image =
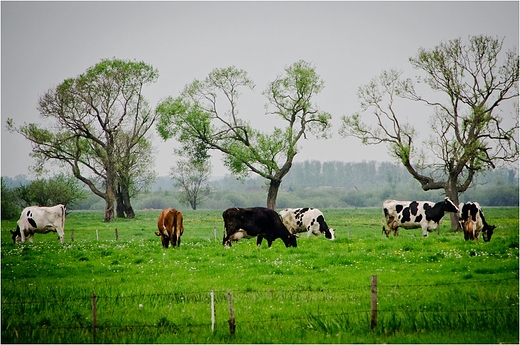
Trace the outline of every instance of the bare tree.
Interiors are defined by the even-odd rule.
[[[181,198],[179,201],[184,204],[190,205],[193,210],[196,210],[198,205],[202,204],[212,192],[212,188],[209,183],[209,179],[211,171],[211,165],[208,160],[198,161],[178,160],[176,167],[171,168],[171,176],[175,182],[173,184],[181,190]]]
[[[518,97],[519,59],[515,50],[507,51],[504,56],[500,56],[504,40],[483,36],[473,36],[466,45],[459,38],[443,43],[430,50],[420,48],[416,57],[409,59],[412,66],[426,74],[414,83],[411,79],[401,79],[401,73],[393,70],[383,73],[368,84],[359,88],[358,95],[362,111],[350,116],[344,116],[340,134],[344,136],[352,135],[361,139],[364,144],[387,144],[392,155],[400,161],[425,190],[443,189],[446,195],[458,204],[458,196],[469,188],[477,175],[499,165],[518,161],[518,102],[510,102]],[[432,135],[421,146],[416,129],[410,124],[405,122],[403,114],[397,110],[399,102],[408,100],[417,102],[433,108],[433,114],[429,120]],[[434,91],[433,96],[423,97],[415,88],[424,84]],[[512,125],[507,125],[500,112],[504,108],[509,109]],[[417,113],[413,120],[424,122],[428,120]],[[452,228],[458,228],[457,216],[452,216]],[[376,121],[371,124],[364,118],[371,114]]]

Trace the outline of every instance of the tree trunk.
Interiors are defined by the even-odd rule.
[[[458,207],[459,201],[459,197],[457,187],[457,176],[449,176],[447,184],[445,188],[445,193],[448,198]],[[457,231],[461,230],[459,220],[458,214],[454,213],[449,213],[451,228],[453,231]]]
[[[121,196],[122,195],[118,193],[117,195],[116,206],[116,214],[117,218],[125,218],[125,216],[123,204]]]
[[[280,180],[275,179],[271,179],[270,182],[267,199],[267,208],[274,210],[276,210],[276,202],[278,191],[282,181]]]
[[[110,192],[107,190],[106,198],[105,199],[106,203],[103,221],[108,222],[110,222],[114,220],[114,203],[115,199],[114,194]]]
[[[116,190],[115,167],[114,169],[115,164],[110,160],[106,165],[106,181],[105,179],[106,187],[106,195],[105,199],[106,203],[105,212],[104,216],[103,221],[110,222],[114,220],[114,204],[116,200]],[[107,148],[107,153],[110,157],[111,152]]]
[[[129,189],[119,183],[118,182],[117,197],[117,203],[116,210],[118,218],[127,218],[131,219],[135,218],[135,213],[131,204],[130,195],[128,190]]]

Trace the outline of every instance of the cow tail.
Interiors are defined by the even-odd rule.
[[[183,218],[182,213],[178,212],[177,217],[177,225],[179,236],[183,234],[184,230],[183,225]]]

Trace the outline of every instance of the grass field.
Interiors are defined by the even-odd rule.
[[[281,240],[276,240],[270,250],[264,240],[262,248],[256,248],[256,239],[244,240],[227,249],[222,246],[223,223],[220,211],[184,211],[185,229],[180,248],[163,249],[159,238],[154,234],[159,211],[138,211],[134,220],[119,219],[111,223],[102,222],[102,212],[73,212],[68,215],[65,228],[65,244],[61,245],[54,234],[35,235],[35,243],[12,245],[9,229],[15,229],[15,222],[2,221],[1,241],[2,293],[2,343],[369,343],[519,343],[519,295],[518,208],[511,208],[485,208],[486,220],[498,226],[490,243],[464,241],[462,233],[451,232],[447,218],[438,232],[422,239],[421,230],[401,230],[398,238],[386,238],[381,232],[381,209],[375,208],[322,210],[329,225],[336,229],[336,241],[328,241],[323,236],[298,239],[298,248],[286,248]],[[377,275],[378,321],[374,330],[370,324],[371,275]],[[231,292],[237,333],[230,335],[228,292]],[[211,331],[210,291],[214,291],[216,323]],[[92,293],[96,294],[97,330],[92,329]]]

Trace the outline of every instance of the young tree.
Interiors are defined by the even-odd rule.
[[[501,56],[503,40],[485,36],[470,37],[466,45],[459,39],[442,43],[431,50],[420,48],[416,57],[409,59],[412,66],[426,74],[414,84],[411,79],[401,80],[401,73],[394,71],[384,72],[369,84],[359,88],[358,94],[362,111],[351,116],[344,116],[340,134],[344,136],[350,135],[360,138],[364,144],[387,144],[392,155],[400,161],[411,175],[419,182],[424,190],[443,189],[447,197],[458,203],[459,195],[469,188],[477,175],[494,168],[499,164],[518,161],[518,103],[507,102],[518,98],[519,59],[514,49]],[[430,119],[431,136],[421,147],[415,127],[403,121],[403,116],[398,114],[395,103],[399,99],[422,103],[433,108],[434,112]],[[422,97],[416,90],[416,85],[428,85],[434,92],[432,96]],[[500,112],[504,106],[509,106],[511,125],[504,121]],[[458,228],[457,216],[451,216],[452,228]],[[375,124],[370,124],[365,115],[371,113],[375,118]],[[426,122],[426,120],[415,116],[416,121]]]
[[[183,150],[196,151],[202,156],[206,155],[208,150],[217,150],[224,153],[224,163],[230,171],[240,177],[245,177],[253,172],[269,181],[269,187],[266,206],[275,210],[278,190],[284,176],[289,172],[294,158],[298,151],[298,142],[310,132],[319,137],[327,138],[329,132],[331,115],[318,110],[311,99],[323,89],[324,83],[310,64],[304,61],[299,61],[285,69],[285,74],[280,76],[270,83],[264,93],[269,102],[266,107],[268,114],[274,114],[286,122],[286,128],[275,127],[271,133],[265,133],[251,127],[249,122],[238,117],[239,88],[254,89],[254,83],[248,77],[246,72],[233,67],[213,70],[204,81],[197,80],[186,86],[180,96],[175,99],[170,97],[157,106],[156,112],[159,116],[157,129],[163,139],[175,138],[183,145]],[[222,105],[220,95],[227,103],[227,108]]]
[[[190,205],[193,210],[196,210],[198,205],[202,204],[212,192],[211,186],[209,183],[209,179],[211,171],[211,165],[208,160],[200,161],[178,160],[176,167],[171,168],[171,176],[174,181],[174,186],[178,187],[181,191],[181,199],[178,201],[183,204]]]
[[[52,88],[40,97],[38,109],[42,117],[51,124],[46,128],[36,124],[26,124],[16,129],[12,119],[8,119],[8,127],[24,136],[33,143],[32,156],[37,159],[37,169],[41,170],[47,161],[52,160],[69,167],[75,177],[87,185],[92,192],[104,199],[106,203],[104,221],[114,220],[114,203],[116,199],[116,186],[119,181],[123,189],[129,188],[128,183],[137,177],[131,175],[129,180],[120,179],[121,174],[126,174],[124,160],[135,159],[137,154],[149,155],[148,151],[136,149],[146,143],[145,134],[153,124],[155,117],[149,110],[142,94],[143,85],[155,82],[158,76],[157,70],[142,62],[114,60],[103,60],[76,78],[67,79],[56,87]],[[127,150],[117,146],[122,143],[130,145]],[[122,136],[128,136],[129,140],[123,140]]]
[[[34,205],[41,206],[53,206],[58,204],[62,204],[68,206],[72,206],[81,200],[87,198],[86,192],[82,187],[80,182],[72,176],[68,176],[64,174],[60,174],[47,179],[43,179],[41,178],[33,181],[27,185],[18,187],[14,189],[16,196],[23,202],[20,206],[25,207]]]

